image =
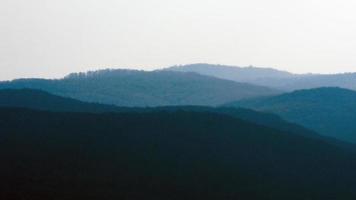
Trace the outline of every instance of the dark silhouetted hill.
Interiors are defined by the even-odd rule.
[[[159,200],[174,199],[259,199],[287,199],[291,200],[310,199],[341,199],[348,200],[355,199],[356,175],[356,155],[319,140],[258,125],[221,114],[183,111],[156,111],[145,113],[90,114],[82,113],[60,113],[8,108],[0,108],[0,199],[98,199],[102,200],[113,199],[155,199]]]

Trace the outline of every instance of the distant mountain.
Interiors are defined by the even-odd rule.
[[[317,88],[319,89],[302,90],[277,96],[240,101],[228,104],[226,106],[242,107],[252,109],[259,111],[269,112],[277,114],[285,119],[313,130],[323,135],[332,137],[346,141],[356,143],[356,93],[355,91],[338,88]]]
[[[310,75],[300,75],[296,77],[289,79],[276,80],[268,79],[264,80],[259,83],[255,81],[255,84],[261,85],[265,85],[271,87],[277,88],[283,90],[291,90],[310,89],[322,87],[339,87],[347,89],[356,90],[356,73],[346,73],[342,74],[338,74],[322,75],[318,74]]]
[[[228,66],[224,65],[218,65],[206,64],[202,63],[200,64],[195,64],[176,66],[171,67],[164,69],[169,71],[190,72],[194,72],[199,74],[211,76],[224,79],[240,82],[247,82],[251,83],[255,82],[259,82],[259,80],[270,79],[278,79],[291,78],[297,76],[288,72],[278,70],[270,68],[247,67]]]
[[[351,200],[356,198],[356,171],[356,155],[352,152],[347,151],[319,140],[259,125],[218,113],[179,111],[156,111],[145,113],[90,114],[84,113],[61,113],[9,108],[0,108],[0,155],[1,159],[0,172],[0,198],[5,199],[97,199],[105,200],[114,199],[185,199],[189,200],[202,199],[212,200],[221,199],[277,199],[299,200],[304,199],[340,199]]]
[[[36,79],[22,79],[6,82],[0,82],[0,89],[13,88],[23,88],[40,89],[58,95],[72,98],[84,101],[122,106],[156,106],[179,105],[207,105],[212,106],[222,104],[231,101],[246,98],[276,94],[278,91],[264,87],[243,83],[239,83],[191,73],[160,71],[149,72],[129,70],[105,70],[87,73],[72,74],[65,78],[56,80]]]
[[[288,72],[276,70],[271,68],[245,67],[228,66],[222,65],[198,64],[191,64],[193,65],[176,66],[168,68],[166,70],[186,72],[193,72],[204,75],[207,75],[224,79],[264,86],[281,90],[288,91],[303,89],[309,89],[323,87],[339,87],[356,90],[356,73],[332,74],[328,75],[316,74],[293,74]]]

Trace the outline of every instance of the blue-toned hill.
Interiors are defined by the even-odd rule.
[[[319,89],[302,90],[277,96],[240,101],[231,103],[226,105],[227,106],[248,108],[260,111],[275,113],[287,120],[296,123],[313,130],[325,136],[329,136],[350,142],[356,143],[356,92],[351,90],[336,88],[317,88]]]

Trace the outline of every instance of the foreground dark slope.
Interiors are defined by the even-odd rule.
[[[301,125],[316,131],[323,135],[329,136],[346,141],[356,143],[356,92],[349,90],[338,88],[318,88],[320,89],[302,90],[290,93],[272,97],[261,98],[236,102],[226,105],[228,106],[249,108],[261,111],[275,113],[287,120]]]
[[[55,94],[90,102],[110,104],[114,104],[120,106],[156,106],[179,105],[216,105],[239,99],[267,95],[276,94],[277,91],[263,87],[214,78],[191,73],[187,73],[163,71],[148,72],[129,70],[105,70],[103,71],[92,72],[85,74],[73,74],[63,79],[56,80],[34,79],[24,79],[0,83],[0,88],[25,88],[40,89]]]
[[[200,64],[193,64],[191,65],[178,66],[165,69],[168,70],[186,72],[195,72],[203,75],[207,75],[229,80],[240,82],[244,82],[257,85],[261,85],[273,88],[276,88],[283,91],[291,91],[295,90],[316,88],[323,87],[339,87],[356,90],[356,73],[334,74],[327,75],[317,74],[294,74],[269,68],[248,67],[240,68],[242,67],[220,65]]]
[[[0,108],[0,155],[1,159],[0,172],[0,199],[165,199],[330,199],[355,199],[356,175],[355,169],[356,165],[355,155],[320,141],[260,126],[223,115],[208,113],[184,112],[161,112],[120,114],[51,113],[20,109]]]

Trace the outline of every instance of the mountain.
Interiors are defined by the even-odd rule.
[[[256,86],[249,84],[241,83],[204,76],[193,73],[188,73],[164,71],[159,71],[149,72],[129,70],[104,70],[94,72],[75,74],[71,74],[65,78],[56,80],[36,79],[22,79],[5,82],[0,82],[0,89],[13,88],[27,88],[44,90],[53,94],[85,101],[122,106],[139,106],[143,107],[148,106],[187,105],[206,105],[213,106],[240,99],[275,94],[279,92],[265,87]]]
[[[290,91],[304,89],[309,89],[323,87],[340,87],[348,89],[356,90],[356,73],[332,74],[327,75],[319,74],[293,74],[288,72],[276,70],[271,68],[242,67],[219,65],[202,64],[191,64],[193,65],[173,66],[175,67],[166,68],[165,70],[185,72],[194,72],[199,74],[206,75],[233,81],[250,83],[251,84],[264,86],[284,91]]]
[[[0,156],[1,160],[0,171],[0,199],[7,199],[145,199],[267,199],[288,199],[292,200],[307,199],[355,199],[356,175],[356,155],[352,152],[347,151],[319,140],[258,125],[225,115],[207,112],[203,113],[184,111],[156,111],[145,113],[111,113],[101,114],[50,112],[10,108],[0,108]]]
[[[270,97],[239,101],[228,104],[226,106],[240,107],[254,109],[258,111],[269,112],[276,114],[287,120],[313,130],[323,135],[332,137],[349,142],[356,143],[356,110],[356,92],[351,90],[336,88],[317,88],[319,89],[302,90],[276,96]]]

